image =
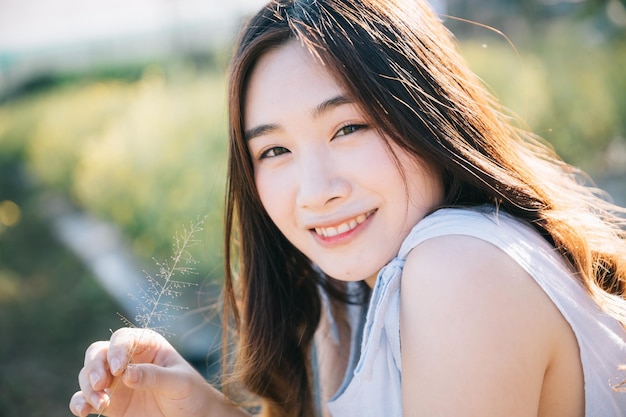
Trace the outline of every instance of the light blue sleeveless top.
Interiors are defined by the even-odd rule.
[[[626,393],[615,392],[612,387],[626,379],[626,372],[618,370],[618,365],[626,363],[626,332],[617,321],[603,313],[592,300],[582,286],[571,274],[560,255],[534,229],[505,213],[486,206],[470,209],[441,209],[421,220],[403,242],[399,254],[380,271],[363,324],[359,319],[359,308],[349,306],[353,330],[352,360],[342,386],[327,405],[332,417],[402,417],[400,332],[399,317],[400,283],[403,265],[409,252],[420,243],[430,238],[445,235],[468,235],[489,242],[504,251],[531,275],[559,309],[572,328],[578,341],[584,375],[586,417],[611,417],[626,416]]]

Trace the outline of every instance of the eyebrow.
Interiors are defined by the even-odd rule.
[[[352,104],[354,101],[346,96],[340,95],[324,101],[318,105],[314,107],[311,113],[314,118],[319,118],[322,114],[342,105],[348,104]],[[274,132],[280,129],[280,126],[276,124],[263,124],[265,125],[260,125],[245,131],[244,134],[244,140],[247,142],[259,136]]]
[[[244,141],[247,142],[257,137],[270,133],[274,132],[280,129],[279,125],[273,124],[268,124],[264,125],[261,125],[245,131],[244,134]]]
[[[345,104],[350,104],[354,101],[345,96],[339,95],[323,102],[314,108],[312,112],[313,116],[317,118],[324,113],[332,109]]]

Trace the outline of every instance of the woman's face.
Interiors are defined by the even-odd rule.
[[[413,226],[441,201],[443,195],[441,181],[435,170],[390,142],[396,161],[384,139],[369,122],[359,107],[325,67],[318,62],[299,42],[292,41],[261,56],[251,75],[246,93],[244,126],[248,148],[253,161],[256,185],[262,203],[272,220],[289,241],[332,278],[348,281],[366,280],[372,286],[379,270],[397,254],[401,244]]]

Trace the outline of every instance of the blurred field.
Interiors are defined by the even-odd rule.
[[[123,325],[116,313],[128,314],[102,288],[88,269],[53,237],[49,217],[54,211],[47,196],[51,193],[62,196],[75,207],[121,228],[140,267],[151,273],[157,268],[155,261],[170,258],[175,234],[185,225],[200,216],[207,216],[206,225],[194,254],[198,264],[195,280],[202,284],[221,277],[221,224],[225,161],[225,104],[222,72],[210,71],[200,74],[178,67],[169,78],[163,67],[146,67],[137,79],[102,79],[65,83],[29,93],[0,107],[0,203],[0,254],[0,416],[68,416],[66,403],[77,386],[76,378],[85,348],[95,340],[108,338],[110,331]],[[186,297],[190,308],[208,303],[208,295],[196,294],[199,290],[192,290]]]
[[[108,337],[110,329],[122,326],[116,315],[121,307],[99,286],[91,272],[53,237],[47,217],[51,212],[45,198],[50,192],[64,197],[73,207],[119,227],[140,267],[151,270],[156,259],[169,257],[173,238],[180,226],[199,216],[207,216],[200,246],[195,247],[199,283],[218,282],[222,274],[221,229],[226,143],[225,59],[219,58],[210,65],[199,65],[191,59],[157,63],[98,76],[81,74],[35,86],[0,102],[0,417],[68,416],[67,401],[76,388],[76,375],[81,366],[83,350],[94,340]],[[471,65],[510,109],[523,118],[529,127],[548,140],[567,161],[582,166],[601,182],[612,178],[612,193],[626,196],[626,181],[616,179],[626,175],[626,35],[622,32],[606,34],[600,39],[584,20],[559,18],[535,31],[513,39],[517,51],[498,34],[482,29],[460,38],[463,53]],[[208,299],[201,294],[194,297],[192,308],[204,305]]]
[[[4,227],[0,236],[0,415],[4,417],[49,416],[68,416],[66,403],[77,385],[76,375],[81,366],[84,349],[91,342],[108,336],[110,328],[120,327],[114,312],[120,309],[107,295],[79,261],[54,239],[47,224],[41,218],[36,196],[17,189],[6,179],[17,176],[4,161],[0,181],[3,199],[9,198],[20,206],[20,222],[12,227]]]

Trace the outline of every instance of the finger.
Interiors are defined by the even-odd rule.
[[[182,366],[166,367],[149,364],[130,364],[127,368],[123,378],[124,384],[130,388],[141,390],[147,390],[157,392],[164,393],[170,398],[177,398],[188,395],[196,373],[191,367]]]
[[[84,365],[85,373],[92,388],[96,391],[102,390],[110,385],[112,378],[108,370],[107,355],[109,344],[109,342],[101,342],[94,342],[86,351]]]
[[[79,373],[79,385],[81,389],[80,393],[84,402],[88,403],[90,407],[96,410],[101,410],[109,402],[109,398],[108,394],[104,391],[100,390],[94,390],[92,385],[89,379],[89,375],[87,370],[84,367]]]
[[[90,414],[97,413],[97,412],[86,399],[83,394],[83,392],[79,391],[74,394],[70,400],[69,408],[72,413],[76,416],[81,417],[85,417]]]
[[[134,362],[152,362],[160,346],[165,344],[161,336],[157,333],[148,329],[133,329],[125,328],[117,331],[112,335],[107,355],[108,365],[112,374],[115,376],[121,375],[132,358]]]
[[[126,366],[130,361],[131,357],[136,353],[138,343],[141,342],[141,333],[145,330],[139,329],[122,328],[113,333],[107,353],[107,360],[110,371],[114,376],[120,375],[124,370]]]

